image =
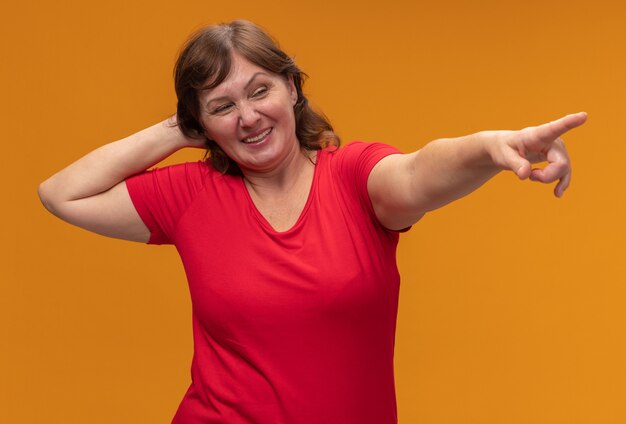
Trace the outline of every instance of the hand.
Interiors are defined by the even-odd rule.
[[[565,145],[560,138],[566,132],[581,125],[588,119],[585,112],[569,115],[548,123],[533,127],[529,127],[518,131],[495,131],[497,143],[491,143],[491,156],[494,162],[503,169],[514,171],[520,179],[528,178],[533,181],[548,183],[559,181],[554,190],[555,196],[561,197],[570,184],[571,176],[571,166]],[[543,168],[532,168],[532,164],[548,161],[548,164]]]
[[[207,147],[207,140],[204,134],[198,134],[192,137],[184,135],[178,125],[177,117],[176,113],[168,118],[163,122],[168,132],[173,139],[178,144],[183,147],[199,148],[206,149]]]

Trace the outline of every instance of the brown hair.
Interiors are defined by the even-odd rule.
[[[200,118],[201,110],[198,96],[202,90],[214,88],[224,81],[230,72],[232,51],[235,51],[252,63],[274,73],[293,78],[297,93],[297,101],[294,107],[296,135],[301,147],[308,150],[317,150],[330,146],[338,146],[340,141],[326,117],[312,109],[302,89],[306,75],[264,30],[249,21],[237,20],[231,22],[206,27],[197,32],[185,45],[175,65],[174,75],[177,100],[177,114],[178,124],[184,135],[191,137],[204,137],[204,131]],[[236,163],[230,159],[214,141],[207,139],[208,159],[215,169],[222,173],[239,174],[240,170]]]

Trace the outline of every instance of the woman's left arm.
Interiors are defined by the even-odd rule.
[[[464,137],[435,140],[416,152],[404,155],[391,155],[384,158],[373,168],[368,179],[368,191],[379,221],[387,228],[397,230],[413,225],[426,213],[471,193],[502,170],[514,171],[519,178],[548,183],[559,181],[554,190],[556,196],[560,198],[569,185],[571,177],[571,167],[565,146],[560,136],[570,130],[583,124],[588,116],[582,111],[545,124],[516,131],[484,131]],[[544,169],[532,168],[533,163],[548,161]]]

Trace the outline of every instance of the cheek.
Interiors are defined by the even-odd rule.
[[[236,135],[236,121],[227,117],[222,117],[214,119],[205,119],[202,123],[205,130],[205,135],[210,139],[215,141],[219,141],[226,138],[232,138],[235,133]]]
[[[267,114],[280,121],[284,123],[291,124],[291,121],[294,121],[295,117],[294,110],[289,99],[283,99],[279,102],[268,104],[266,110]]]
[[[284,113],[285,113],[286,118],[290,126],[294,127],[295,130],[295,112],[292,106],[291,108],[287,108]]]

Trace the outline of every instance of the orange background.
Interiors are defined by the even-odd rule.
[[[626,152],[626,12],[621,1],[347,1],[129,1],[85,2],[28,0],[4,4],[0,27],[2,124],[0,294],[0,423],[168,423],[188,384],[192,350],[190,306],[184,275],[173,248],[153,247],[107,239],[73,228],[45,212],[35,195],[38,182],[100,144],[124,137],[173,113],[175,104],[171,72],[178,48],[198,26],[242,17],[265,26],[311,77],[306,87],[310,97],[331,119],[342,138],[387,142],[409,152],[438,137],[462,135],[483,129],[520,128],[581,110],[589,111],[589,123],[565,137],[574,165],[573,185],[562,200],[552,198],[551,189],[502,174],[473,195],[428,216],[402,238],[399,254],[402,283],[396,354],[398,407],[400,423],[626,423],[626,307],[624,159]],[[197,160],[198,151],[179,153],[172,161]]]

